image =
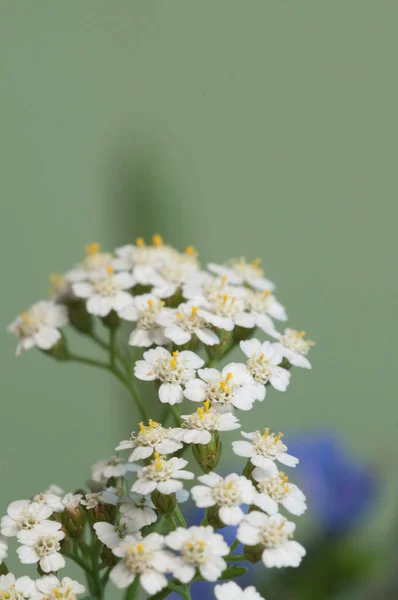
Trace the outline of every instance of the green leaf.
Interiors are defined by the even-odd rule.
[[[235,566],[231,566],[223,572],[220,578],[220,580],[232,579],[237,577],[241,577],[242,576],[248,572],[248,569],[244,567]]]

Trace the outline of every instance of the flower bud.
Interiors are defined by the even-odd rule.
[[[238,326],[236,326],[233,333],[234,333],[234,340],[237,345],[240,341],[242,341],[249,339],[250,339],[254,336],[256,328],[249,328]]]
[[[45,354],[55,359],[60,361],[64,361],[68,360],[68,352],[66,343],[66,339],[64,337],[61,331],[61,337],[56,343],[56,344],[47,350],[40,350]]]
[[[71,509],[65,509],[63,514],[62,523],[65,531],[67,535],[71,538],[79,538],[83,531],[86,519],[86,512],[83,507],[79,505],[78,507]]]
[[[253,481],[252,475],[251,475],[255,467],[254,466],[249,458],[247,461],[242,473],[246,478],[252,481]]]
[[[0,576],[2,575],[6,575],[10,572],[9,571],[5,563],[3,562],[1,563],[0,564]]]
[[[73,299],[70,299],[66,304],[68,311],[69,320],[71,325],[77,330],[81,333],[86,334],[91,334],[93,327],[93,319],[91,314],[87,312],[86,305],[85,301]]]
[[[172,513],[177,503],[175,494],[163,494],[156,490],[151,495],[152,501],[160,514],[164,515],[168,515]]]
[[[215,329],[215,333],[219,336],[220,342],[212,346],[207,346],[206,351],[208,355],[211,360],[218,360],[222,358],[231,348],[234,342],[234,336],[233,332],[220,329]]]
[[[118,315],[114,310],[111,310],[107,316],[103,317],[102,316],[102,321],[105,327],[109,328],[110,329],[116,329],[120,326],[121,322],[122,322],[120,317]]]
[[[110,567],[115,565],[118,561],[118,559],[113,553],[111,549],[105,546],[104,546],[101,552],[100,556],[101,560],[105,565]]]
[[[108,504],[99,504],[91,509],[87,511],[88,513],[91,524],[98,522],[106,522],[113,523],[115,517],[116,507],[112,505]]]
[[[253,546],[244,546],[244,554],[248,561],[252,562],[253,563],[257,563],[261,558],[262,554],[264,550],[264,546],[260,544]]]
[[[222,449],[222,444],[217,431],[213,432],[211,441],[207,444],[194,444],[192,449],[194,456],[204,473],[208,473],[214,470],[220,460]]]
[[[213,507],[208,508],[206,512],[206,518],[207,524],[212,526],[215,530],[226,527],[226,526],[221,520],[219,517],[218,513],[219,511],[219,507],[215,506],[211,506]]]

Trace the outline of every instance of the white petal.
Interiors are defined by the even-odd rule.
[[[167,403],[172,405],[183,402],[183,394],[181,386],[177,384],[173,384],[164,382],[161,385],[159,389],[159,398],[162,403]]]
[[[172,494],[176,492],[181,489],[182,489],[183,485],[181,482],[174,479],[168,479],[170,480],[160,482],[157,484],[157,488],[160,493],[167,495]]]
[[[144,572],[140,577],[140,583],[144,590],[151,596],[155,594],[167,586],[168,583],[166,578],[163,574],[151,569]]]
[[[180,327],[176,325],[171,325],[166,327],[164,332],[167,337],[171,340],[177,345],[182,345],[190,341],[191,337],[191,334],[185,331]]]
[[[203,578],[209,581],[217,581],[222,573],[227,567],[227,563],[220,557],[215,556],[210,560],[203,564],[199,565],[199,570]]]
[[[238,525],[241,521],[244,516],[242,509],[238,506],[234,507],[224,506],[219,509],[219,516],[223,523],[227,525]]]
[[[184,396],[190,400],[196,402],[204,402],[206,399],[206,388],[207,386],[205,382],[198,379],[192,379],[187,382],[184,392]]]
[[[49,572],[56,572],[60,569],[65,567],[65,559],[60,553],[56,552],[47,556],[43,556],[40,560],[40,566],[44,572],[48,573]]]
[[[119,562],[112,570],[110,574],[110,578],[111,580],[117,588],[122,589],[126,588],[131,585],[134,580],[136,575],[129,570],[124,564],[123,562]]]
[[[131,332],[128,342],[130,346],[139,347],[149,347],[153,344],[149,334],[148,330],[145,330],[137,328]]]
[[[246,457],[252,457],[254,453],[253,447],[251,443],[244,441],[239,440],[232,443],[233,450],[235,454],[239,456]]]
[[[210,346],[217,344],[220,340],[216,333],[209,329],[206,328],[196,329],[195,333],[199,340],[204,344]]]

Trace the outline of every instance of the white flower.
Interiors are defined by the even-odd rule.
[[[290,539],[295,529],[295,524],[285,519],[279,514],[271,516],[255,511],[254,511],[245,516],[238,529],[237,536],[238,540],[244,544],[250,546],[261,544],[264,548],[262,555],[262,561],[266,567],[298,567],[301,562],[302,558],[306,553],[302,545],[297,542]]]
[[[221,372],[212,368],[199,369],[198,374],[201,379],[192,379],[187,382],[184,394],[188,399],[197,402],[204,402],[206,399],[210,401],[213,407],[232,410],[234,407],[243,410],[251,410],[255,397],[255,391],[252,378],[246,366],[239,363],[229,363]]]
[[[287,316],[285,308],[275,297],[271,292],[272,291],[268,289],[264,291],[256,291],[248,290],[244,299],[245,301],[245,306],[246,310],[252,313],[255,313],[259,319],[258,326],[262,328],[261,317],[269,315],[269,316],[278,320],[285,321],[287,320]],[[270,324],[274,325],[271,320],[268,318],[263,321],[268,324],[267,333]]]
[[[47,520],[53,512],[53,510],[50,506],[36,502],[32,503],[28,500],[19,500],[11,503],[7,509],[7,515],[1,519],[1,534],[8,537],[16,536],[20,530],[29,530],[33,529],[38,525],[42,523],[52,523]]]
[[[76,600],[76,596],[85,592],[85,587],[76,581],[68,577],[66,577],[60,580],[54,575],[48,575],[50,576],[45,576],[40,579],[36,580],[36,588],[39,593],[38,600],[58,600],[64,598],[68,600]]]
[[[197,369],[204,365],[204,361],[194,353],[189,351],[175,352],[171,355],[165,348],[158,347],[143,353],[144,360],[137,361],[135,365],[135,376],[139,379],[147,381],[159,380],[161,384],[159,388],[159,398],[162,403],[176,404],[182,402],[183,396],[182,386],[189,380],[193,378]]]
[[[232,473],[223,478],[213,472],[198,477],[199,481],[205,485],[195,486],[191,489],[192,496],[198,508],[206,508],[214,506],[219,507],[218,514],[222,522],[226,525],[238,525],[244,516],[241,506],[243,504],[251,505],[256,497],[256,491],[251,481],[245,477]]]
[[[215,327],[229,331],[232,331],[236,325],[243,327],[250,328],[254,327],[256,323],[256,317],[245,312],[244,298],[247,293],[246,289],[242,287],[232,286],[227,283],[227,277],[217,278],[211,277],[207,273],[199,272],[183,286],[183,296],[201,308],[201,316]]]
[[[107,316],[112,310],[119,314],[121,310],[132,303],[133,299],[130,293],[124,290],[130,289],[134,284],[133,276],[125,272],[122,272],[114,274],[112,267],[108,266],[106,273],[101,273],[91,276],[89,281],[85,281],[74,283],[72,287],[74,294],[80,298],[87,299],[86,306],[88,313],[102,317]]]
[[[83,497],[83,495],[81,494],[77,494],[67,493],[62,499],[62,504],[65,510],[72,511],[72,512],[76,510],[80,504]]]
[[[64,495],[65,492],[64,491],[61,487],[56,484],[50,484],[44,492],[46,494],[53,494],[57,496],[61,496]]]
[[[24,564],[29,564],[39,562],[41,568],[45,573],[57,571],[65,566],[65,559],[60,553],[60,541],[65,537],[65,533],[61,530],[61,524],[57,522],[52,521],[43,523],[31,530],[20,530],[17,535],[18,541],[22,544],[17,550],[20,561]]]
[[[4,559],[7,558],[8,554],[8,544],[6,539],[2,538],[0,538],[0,565]]]
[[[143,286],[154,285],[161,280],[155,269],[154,255],[153,248],[144,245],[142,238],[137,239],[138,245],[129,244],[115,249],[116,258],[112,260],[111,265],[115,270],[127,270],[131,271],[135,279],[135,283]]]
[[[254,586],[250,586],[243,590],[238,584],[233,581],[230,581],[226,583],[221,585],[216,585],[214,589],[215,598],[218,600],[264,600],[257,591]]]
[[[137,325],[130,335],[129,340],[129,345],[137,347],[148,347],[153,344],[160,345],[168,344],[168,340],[164,333],[163,328],[156,319],[164,312],[171,310],[164,307],[164,302],[155,297],[153,294],[144,294],[133,298],[133,303],[123,309],[120,313],[121,318],[130,321],[136,321]]]
[[[188,343],[194,334],[203,344],[210,346],[219,343],[219,339],[215,332],[210,329],[201,309],[189,303],[184,303],[179,305],[178,309],[165,311],[158,316],[157,322],[163,326],[165,336],[171,340],[177,345],[182,345]]]
[[[120,545],[120,541],[126,537],[126,535],[134,534],[138,532],[140,528],[132,519],[122,518],[117,526],[107,522],[96,522],[93,526],[99,540],[110,549],[115,548]]]
[[[255,481],[258,493],[253,502],[257,507],[271,515],[278,513],[279,503],[283,505],[289,512],[297,516],[301,515],[307,510],[306,497],[297,486],[288,482],[288,477],[283,471],[279,472],[274,464],[274,469],[263,469],[259,467],[254,468],[251,475]]]
[[[138,478],[131,488],[132,491],[143,495],[150,494],[156,489],[161,493],[166,495],[174,493],[183,488],[183,485],[180,479],[187,480],[194,478],[194,473],[182,469],[189,463],[185,459],[173,457],[167,461],[155,451],[155,457],[150,464],[142,468],[138,473]]]
[[[107,504],[116,505],[119,499],[117,492],[117,489],[113,487],[110,487],[101,492],[90,493],[86,494],[84,498],[80,501],[81,505],[85,506],[87,510],[90,510],[97,507],[100,504]]]
[[[136,470],[135,467],[123,462],[116,454],[108,459],[98,460],[93,464],[91,478],[93,482],[104,483],[110,478],[124,477],[127,472]]]
[[[185,443],[202,444],[208,444],[212,438],[212,434],[216,431],[228,431],[236,429],[240,427],[240,423],[236,416],[229,412],[223,413],[218,412],[215,408],[210,407],[210,402],[206,400],[203,408],[199,408],[196,412],[190,415],[182,415],[183,422],[181,428],[174,428],[172,435],[174,439],[181,440]]]
[[[194,526],[187,529],[179,527],[166,536],[166,543],[168,547],[180,553],[174,560],[173,575],[183,583],[188,583],[193,579],[198,568],[200,574],[205,580],[212,581],[219,579],[222,573],[227,567],[227,563],[222,557],[229,554],[229,547],[221,534],[214,533],[213,527],[209,526]]]
[[[97,243],[93,243],[85,246],[86,258],[78,266],[66,273],[65,278],[71,282],[77,282],[105,272],[106,268],[112,262],[112,254],[100,252],[100,245]]]
[[[51,491],[46,490],[45,492],[42,492],[36,495],[32,498],[32,502],[35,502],[47,505],[55,512],[59,512],[63,511],[64,507],[62,503],[62,499],[60,495]]]
[[[150,496],[144,496],[132,493],[126,498],[122,498],[123,502],[119,507],[120,512],[126,520],[133,521],[137,531],[144,527],[156,522],[157,518],[157,515],[155,511],[155,507]]]
[[[152,455],[155,451],[163,455],[171,454],[182,448],[182,444],[174,439],[174,429],[169,428],[165,428],[159,423],[149,419],[149,425],[145,426],[143,422],[139,423],[140,431],[136,436],[132,433],[130,440],[123,440],[116,449],[116,451],[127,449],[134,449],[128,459],[131,462],[147,458]]]
[[[40,301],[31,306],[27,311],[20,314],[8,327],[8,331],[18,336],[20,340],[15,351],[17,356],[23,352],[35,347],[44,350],[48,350],[54,346],[60,339],[61,335],[58,329],[66,325],[68,321],[66,308],[51,301]]]
[[[315,342],[311,340],[305,340],[302,338],[306,335],[305,331],[298,331],[287,328],[283,334],[276,332],[266,332],[279,341],[279,344],[276,344],[282,353],[293,366],[311,369],[311,365],[307,357],[309,351],[311,346],[315,345]]]
[[[6,575],[0,575],[0,598],[10,600],[22,600],[30,598],[34,598],[36,590],[35,582],[29,576],[24,576],[17,579],[15,577],[11,572]]]
[[[264,291],[269,290],[273,291],[275,288],[275,284],[269,280],[263,277],[263,270],[259,267],[260,259],[256,259],[251,263],[247,263],[245,259],[243,258],[237,260],[232,259],[228,266],[219,265],[215,263],[208,263],[208,269],[219,276],[228,278],[229,281],[234,284],[239,284],[246,283],[258,290]]]
[[[164,550],[165,545],[164,537],[156,533],[152,533],[143,539],[135,535],[129,535],[121,541],[119,546],[113,549],[113,553],[122,559],[111,571],[110,578],[118,589],[128,587],[135,580],[136,576],[140,576],[140,585],[149,595],[153,595],[167,586],[167,580],[164,573],[171,572],[171,568],[173,563],[173,556],[168,552]]]
[[[273,387],[279,391],[286,391],[289,384],[291,375],[289,371],[283,368],[278,366],[283,360],[283,356],[276,344],[272,344],[267,341],[262,343],[255,339],[240,342],[240,346],[245,355],[250,359],[247,362],[247,367],[253,377],[256,396],[256,399],[261,401],[265,398],[266,392],[265,385],[269,382]]]
[[[291,455],[287,454],[287,446],[281,440],[283,434],[274,435],[267,427],[262,435],[258,430],[254,432],[250,433],[241,432],[243,437],[251,441],[236,441],[232,443],[234,453],[240,456],[250,458],[252,465],[266,469],[273,469],[275,459],[287,466],[294,467],[298,464],[299,460]]]

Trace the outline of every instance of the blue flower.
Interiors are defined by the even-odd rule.
[[[317,515],[324,530],[329,534],[339,534],[351,527],[356,521],[370,509],[375,499],[377,481],[375,475],[368,466],[352,458],[341,440],[337,435],[330,432],[317,432],[288,439],[288,452],[300,459],[300,463],[292,476],[292,480],[299,479],[304,492],[307,496],[309,511]]]

